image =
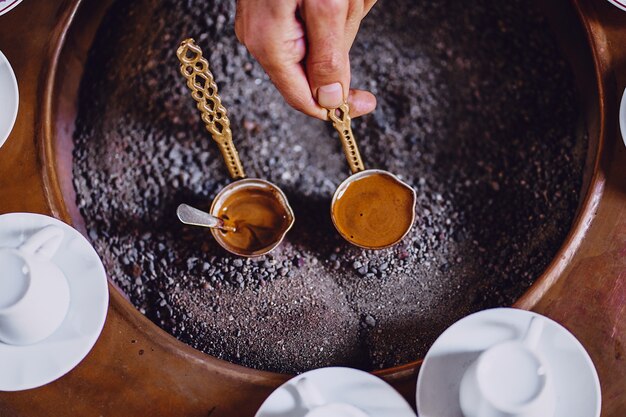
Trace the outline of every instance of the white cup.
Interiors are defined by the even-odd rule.
[[[364,411],[350,404],[344,403],[328,403],[322,396],[317,388],[306,378],[300,378],[295,384],[296,389],[302,401],[303,405],[308,411],[304,417],[370,417]]]
[[[525,336],[520,340],[507,341],[496,345],[484,351],[465,373],[461,382],[459,396],[461,409],[465,417],[549,417],[554,415],[555,405],[555,394],[552,380],[547,363],[535,348],[543,330],[544,321],[536,316],[532,318]]]
[[[61,324],[69,308],[70,297],[68,283],[62,271],[51,260],[63,238],[63,230],[55,226],[48,226],[37,232],[18,248],[0,248],[0,342],[15,345],[24,345],[36,343],[51,335]]]

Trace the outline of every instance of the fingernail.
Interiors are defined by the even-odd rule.
[[[317,94],[317,100],[320,106],[327,108],[337,108],[342,104],[343,100],[343,92],[342,87],[340,83],[335,83],[319,87]]]

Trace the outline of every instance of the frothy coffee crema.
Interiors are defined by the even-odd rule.
[[[379,173],[369,173],[364,170],[362,178],[356,178],[349,182],[337,195],[332,214],[336,227],[343,237],[357,245],[373,249],[386,247],[392,245],[400,240],[412,226],[415,200],[414,191],[389,174]]]
[[[226,225],[234,227],[235,231],[220,231],[215,234],[227,247],[235,252],[252,256],[277,243],[281,240],[284,234],[290,226],[292,217],[282,202],[282,198],[277,191],[268,186],[254,185],[256,186],[242,187],[237,189],[225,196],[224,200],[218,210],[217,216],[224,220]]]

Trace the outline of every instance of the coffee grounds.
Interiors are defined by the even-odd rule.
[[[475,0],[468,8],[466,2],[436,0],[419,2],[388,0],[375,6],[363,23],[351,54],[354,86],[375,92],[379,103],[375,113],[352,121],[366,167],[390,170],[415,188],[418,196],[415,227],[398,246],[380,251],[361,250],[342,240],[330,221],[330,203],[334,190],[349,173],[339,142],[330,124],[301,115],[287,106],[259,65],[236,40],[233,29],[235,1],[166,0],[116,1],[102,24],[90,54],[81,87],[74,153],[74,186],[90,239],[103,260],[110,279],[122,289],[139,311],[180,340],[211,355],[256,369],[295,373],[326,365],[345,365],[368,370],[399,365],[422,357],[438,335],[457,319],[483,308],[512,305],[544,270],[564,240],[578,205],[587,140],[575,130],[579,120],[573,76],[542,16],[524,1]],[[206,209],[217,192],[231,181],[219,153],[203,126],[181,76],[175,52],[181,39],[194,37],[209,59],[232,124],[234,139],[248,174],[273,181],[285,191],[295,211],[296,224],[280,248],[259,259],[240,259],[220,249],[208,230],[180,225],[174,211],[181,201]]]

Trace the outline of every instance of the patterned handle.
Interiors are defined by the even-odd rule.
[[[232,134],[226,109],[222,104],[214,78],[209,69],[209,62],[203,57],[201,48],[195,44],[194,40],[190,38],[183,41],[177,51],[177,56],[181,64],[180,69],[181,74],[185,77],[193,99],[197,102],[197,107],[200,111],[207,130],[211,133],[223,156],[230,174],[233,179],[245,178],[245,174],[236,149],[232,140]]]
[[[351,118],[349,114],[349,107],[347,103],[343,103],[338,109],[328,109],[328,116],[339,135],[342,142],[343,149],[351,171],[353,174],[365,170],[351,127]]]

